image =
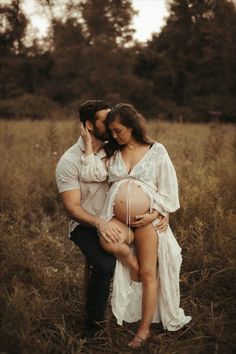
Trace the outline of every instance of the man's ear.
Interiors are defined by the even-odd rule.
[[[85,121],[85,127],[87,128],[89,132],[93,132],[93,125],[90,121],[86,120],[88,121]]]

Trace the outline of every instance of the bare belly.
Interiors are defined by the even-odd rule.
[[[136,220],[135,216],[144,214],[149,211],[150,203],[149,198],[146,193],[142,189],[142,188],[133,182],[129,182],[122,186],[119,189],[114,202],[115,202],[113,210],[114,215],[117,219],[126,224]],[[127,217],[129,214],[129,222],[127,222]]]

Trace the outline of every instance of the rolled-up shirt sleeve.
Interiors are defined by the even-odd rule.
[[[165,216],[169,213],[175,212],[180,206],[179,202],[178,189],[178,183],[176,174],[175,169],[169,156],[166,150],[162,144],[162,151],[160,161],[158,165],[157,175],[158,183],[158,190],[154,198],[154,203],[153,208]]]
[[[80,188],[79,175],[78,167],[73,162],[66,159],[60,159],[58,163],[56,169],[56,174],[55,172],[57,186],[59,193]]]
[[[80,178],[81,181],[86,182],[101,182],[106,181],[108,177],[108,173],[105,162],[104,158],[102,158],[98,155],[96,155],[93,153],[89,155],[82,155],[81,158],[81,165],[79,174]]]

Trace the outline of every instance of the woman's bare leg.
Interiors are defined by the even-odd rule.
[[[102,238],[100,238],[100,243],[103,249],[109,253],[111,253],[123,264],[129,267],[130,271],[131,279],[135,281],[139,281],[139,266],[137,258],[137,256],[132,253],[128,245],[130,243],[133,241],[134,237],[133,231],[127,227],[127,226],[117,219],[115,218],[114,218],[110,221],[117,225],[121,231],[121,235],[120,233],[121,238],[120,242],[113,243],[109,243],[107,242]]]
[[[139,262],[139,273],[143,288],[142,301],[142,317],[137,333],[135,337],[128,345],[133,348],[141,346],[142,342],[141,338],[142,339],[146,339],[150,334],[150,327],[156,307],[157,303],[158,288],[157,279],[157,263],[158,259],[157,257],[158,239],[156,231],[154,229],[152,224],[149,224],[144,227],[138,228],[134,231],[134,240],[138,258]]]

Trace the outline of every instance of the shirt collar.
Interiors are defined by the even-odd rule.
[[[85,145],[83,140],[80,136],[77,142],[82,151],[85,152]]]

